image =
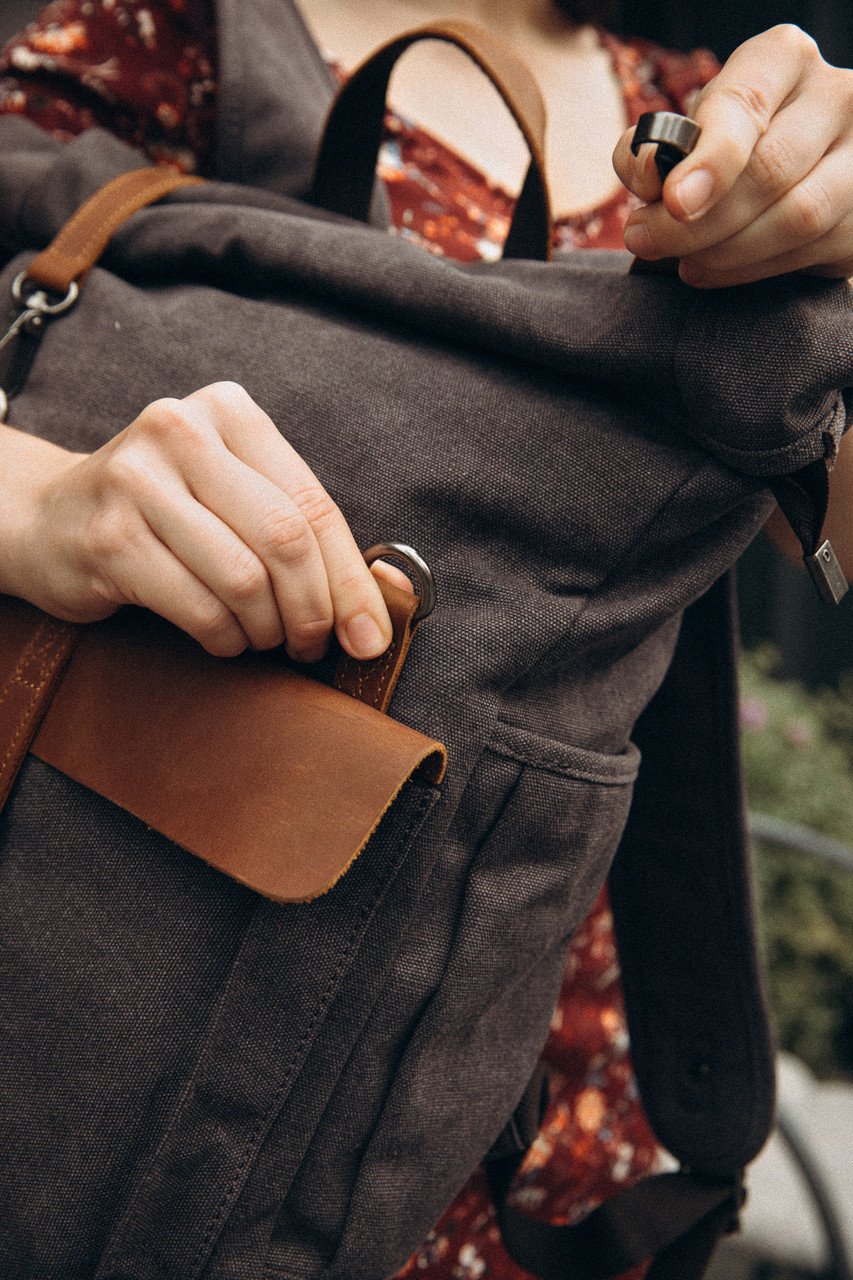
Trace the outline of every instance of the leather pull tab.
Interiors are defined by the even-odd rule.
[[[387,91],[391,73],[399,57],[417,41],[433,39],[451,43],[467,54],[493,83],[524,137],[531,160],[504,248],[504,257],[527,258],[546,261],[550,258],[553,225],[546,176],[544,151],[546,118],[545,105],[536,80],[523,62],[490,33],[472,23],[449,19],[414,29],[388,42],[357,68],[340,90],[331,107],[317,158],[310,200],[324,209],[364,221],[368,218],[378,154],[382,138]]]
[[[335,688],[382,712],[387,711],[417,625],[415,617],[420,605],[419,598],[379,578],[378,582],[391,618],[393,630],[392,642],[384,653],[375,659],[359,661],[345,654],[339,660],[333,681]]]

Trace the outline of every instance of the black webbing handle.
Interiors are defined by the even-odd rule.
[[[553,225],[544,162],[545,107],[536,82],[523,63],[488,31],[466,22],[448,19],[402,34],[378,50],[355,70],[339,91],[330,109],[317,157],[310,199],[318,207],[367,222],[372,195],[377,158],[382,139],[388,82],[397,60],[413,44],[426,38],[449,42],[467,53],[492,82],[514,118],[530,151],[531,161],[504,246],[504,257],[530,258],[546,262],[550,257]]]

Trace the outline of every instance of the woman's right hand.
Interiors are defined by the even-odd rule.
[[[641,147],[639,158],[630,153],[633,129],[623,134],[614,153],[614,163],[621,180],[648,205],[631,213],[625,228],[625,247],[643,259],[679,258],[679,274],[686,283],[703,288],[729,287],[794,272],[841,278],[853,275],[853,70],[826,64],[814,40],[792,24],[781,24],[746,41],[733,53],[717,76],[702,90],[691,112],[703,132],[693,152],[674,168],[661,188],[650,147]]]
[[[249,646],[264,650],[285,642],[290,657],[307,663],[323,657],[333,627],[345,651],[357,658],[377,657],[391,641],[391,623],[374,577],[366,566],[342,514],[308,467],[242,387],[220,382],[182,399],[151,403],[128,428],[90,456],[71,453],[7,427],[0,439],[5,546],[0,552],[0,587],[67,621],[88,622],[104,618],[126,603],[147,607],[185,630],[213,654],[232,657]]]

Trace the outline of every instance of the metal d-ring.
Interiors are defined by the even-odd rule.
[[[405,544],[390,542],[375,544],[364,553],[365,562],[369,565],[378,559],[390,556],[400,559],[410,568],[417,580],[420,588],[420,604],[413,617],[413,622],[418,622],[429,616],[435,608],[436,598],[436,587],[432,571],[417,551]]]
[[[11,287],[12,299],[22,308],[0,339],[0,351],[17,340],[22,332],[37,340],[44,331],[45,319],[59,315],[73,306],[79,295],[79,285],[72,280],[64,297],[52,303],[46,290],[30,280],[25,269],[16,277]],[[14,389],[0,388],[0,423],[5,423],[8,411],[9,398]],[[28,283],[35,291],[25,297],[25,287]]]
[[[21,305],[38,313],[51,316],[60,314],[74,305],[79,294],[79,287],[76,281],[71,280],[65,297],[54,303],[50,303],[47,292],[33,280],[28,283],[35,285],[36,291],[30,298],[24,298],[24,286],[29,280],[26,269],[16,277],[11,287],[13,299]]]

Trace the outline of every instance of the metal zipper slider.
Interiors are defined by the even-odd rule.
[[[701,127],[691,118],[671,112],[645,112],[638,120],[631,144],[631,151],[637,156],[642,145],[649,143],[655,145],[655,162],[660,178],[664,181],[673,168],[693,150],[701,133]],[[635,258],[630,267],[630,274],[665,275],[678,275],[678,258],[647,260]]]
[[[814,554],[804,556],[804,562],[816,586],[821,599],[828,604],[837,605],[845,595],[849,587],[830,541],[826,539]]]

